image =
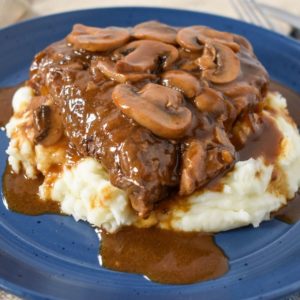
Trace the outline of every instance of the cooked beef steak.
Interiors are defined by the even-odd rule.
[[[51,45],[36,56],[31,68],[29,85],[33,87],[37,97],[46,97],[46,103],[51,103],[51,113],[60,115],[58,119],[63,123],[62,130],[70,145],[82,156],[90,156],[100,161],[109,174],[112,184],[127,191],[132,207],[142,216],[147,216],[155,203],[167,197],[170,192],[177,192],[182,195],[190,194],[221,173],[231,168],[236,158],[235,146],[231,141],[243,142],[234,137],[235,126],[242,126],[240,120],[256,118],[245,118],[246,114],[253,116],[260,110],[260,104],[267,91],[268,75],[253,53],[250,43],[245,39],[237,35],[217,31],[201,26],[195,26],[179,29],[155,22],[148,22],[136,27],[132,31],[113,27],[102,29],[77,25],[65,39]],[[36,124],[45,124],[37,118],[45,111],[50,115],[50,105],[36,108]],[[37,136],[37,143],[46,138]]]

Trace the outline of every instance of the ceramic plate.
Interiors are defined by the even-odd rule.
[[[189,285],[164,285],[151,282],[138,275],[115,272],[99,267],[97,256],[99,245],[97,237],[93,229],[83,222],[76,223],[72,218],[55,215],[46,215],[33,217],[19,214],[8,211],[1,202],[0,207],[0,287],[23,297],[33,299],[141,299],[182,299],[183,295],[185,299],[243,299],[256,298],[273,299],[300,290],[300,224],[289,225],[276,220],[265,222],[257,229],[248,227],[219,234],[216,237],[217,242],[229,257],[230,271],[220,279]],[[231,19],[196,12],[155,8],[108,8],[72,12],[49,16],[21,23],[0,31],[0,86],[11,86],[28,78],[28,69],[35,53],[39,51],[52,42],[61,39],[69,32],[74,23],[83,23],[87,25],[104,27],[112,25],[123,26],[131,26],[142,21],[154,19],[178,26],[200,24],[210,26],[220,30],[235,32],[244,35],[253,43],[256,54],[268,70],[272,78],[300,92],[300,44],[292,40],[263,29]],[[0,132],[0,172],[3,173],[7,157],[5,151],[8,142],[4,132]]]

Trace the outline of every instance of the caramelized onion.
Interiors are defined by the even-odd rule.
[[[220,43],[229,47],[234,51],[238,51],[240,47],[234,40],[234,36],[230,33],[218,31],[204,26],[190,26],[192,27],[187,27],[180,30],[177,35],[177,42],[183,47],[192,51],[198,51],[202,49],[206,43],[216,42]]]
[[[166,86],[170,87],[174,87],[180,90],[181,91],[189,98],[195,97],[200,91],[201,89],[201,85],[199,80],[191,74],[184,71],[178,70],[171,70],[162,74],[162,83]]]
[[[228,47],[218,43],[208,44],[204,47],[204,52],[201,57],[197,59],[197,63],[203,71],[203,77],[215,83],[225,83],[230,82],[236,79],[240,72],[240,60],[232,50]]]

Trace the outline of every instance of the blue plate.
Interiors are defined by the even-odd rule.
[[[95,233],[88,225],[82,222],[76,223],[72,218],[53,215],[46,215],[34,217],[9,212],[0,202],[0,287],[23,297],[33,299],[149,299],[182,299],[183,295],[187,299],[273,299],[300,290],[300,223],[291,226],[276,220],[263,223],[258,230],[248,227],[223,233],[216,235],[217,242],[229,257],[230,271],[224,276],[218,279],[191,285],[172,286],[153,283],[138,275],[110,271],[99,267],[97,258],[98,250],[98,241]],[[35,54],[50,43],[63,38],[70,31],[73,24],[78,22],[95,26],[107,26],[111,25],[128,26],[150,19],[156,19],[173,25],[182,26],[196,24],[204,24],[222,30],[235,32],[244,35],[253,43],[257,56],[263,63],[273,78],[300,92],[300,45],[292,40],[257,27],[234,20],[196,12],[155,8],[108,8],[71,12],[40,18],[13,26],[0,31],[0,86],[9,86],[26,79],[28,75],[28,68]],[[3,132],[0,138],[0,173],[4,170],[6,158],[5,150],[8,142]]]

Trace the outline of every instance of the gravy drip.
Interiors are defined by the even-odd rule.
[[[300,95],[291,89],[275,81],[270,81],[270,90],[279,92],[281,94],[286,98],[288,106],[289,113],[299,128],[300,126]],[[278,219],[287,223],[291,224],[295,223],[300,220],[300,195],[298,191],[293,199],[289,200],[286,206],[283,207],[273,214]]]
[[[0,126],[3,130],[4,128],[4,127],[8,122],[13,113],[12,104],[12,98],[17,89],[21,87],[23,83],[18,84],[18,85],[10,87],[0,88]]]
[[[43,180],[43,176],[40,176],[36,179],[27,179],[23,172],[21,172],[18,174],[14,173],[8,163],[3,176],[2,184],[3,186],[3,194],[7,207],[11,210],[15,212],[22,213],[28,215],[38,215],[46,213],[53,213],[60,214],[60,207],[58,202],[54,201],[44,201],[39,198],[38,193],[38,187],[42,184]]]
[[[156,203],[167,198],[174,190],[178,190],[180,195],[187,196],[203,186],[218,175],[231,169],[236,160],[236,151],[229,139],[233,128],[242,115],[251,115],[259,113],[260,104],[266,94],[269,79],[266,71],[257,59],[249,43],[243,37],[233,34],[223,33],[202,27],[173,28],[165,24],[155,22],[140,24],[131,29],[93,28],[77,24],[65,39],[52,44],[36,55],[31,67],[28,85],[34,88],[36,95],[48,98],[38,112],[46,111],[47,101],[51,102],[47,110],[60,113],[64,134],[82,157],[88,156],[97,159],[108,173],[111,183],[126,192],[133,208],[141,217],[149,216]],[[201,42],[195,44],[197,37],[201,38]]]
[[[272,215],[274,216],[278,219],[289,224],[293,224],[300,220],[300,196],[299,191],[298,191],[293,199],[289,200],[286,206],[285,206],[281,208],[276,212]]]
[[[133,227],[125,227],[116,233],[112,234],[101,232],[101,248],[100,261],[104,267],[119,271],[143,274],[148,278],[157,282],[169,284],[188,284],[200,281],[216,278],[224,274],[228,271],[228,265],[227,258],[219,247],[215,244],[213,235],[205,233],[181,232],[176,232],[153,228],[142,229]]]
[[[278,156],[280,152],[280,147],[281,141],[283,137],[281,133],[276,126],[273,120],[266,116],[264,116],[259,130],[254,132],[253,134],[249,136],[245,145],[238,151],[239,159],[242,161],[247,160],[250,158],[256,158],[260,156],[264,157],[265,161],[270,164],[274,162]]]
[[[204,233],[190,233],[166,231],[157,228],[141,229],[130,227],[125,227],[115,234],[109,234],[100,230],[98,232],[101,242],[100,262],[104,267],[115,270],[143,274],[152,280],[163,283],[184,284],[216,278],[227,272],[228,268],[227,258],[222,251],[215,243],[213,235]],[[61,213],[57,202],[40,200],[37,193],[38,187],[43,181],[42,177],[32,180],[25,177],[23,173],[19,174],[13,174],[10,166],[7,166],[3,178],[3,191],[6,204],[13,211],[30,215],[36,215],[46,213]],[[259,135],[250,136],[246,146],[239,151],[239,159],[248,159],[252,151],[252,155],[257,155],[268,151],[264,142],[268,140],[266,144],[277,145],[280,139],[280,135],[271,121],[268,118]],[[288,204],[273,215],[277,218],[288,223],[294,223],[300,219],[300,197],[298,193],[293,200],[289,200]],[[288,106],[295,108],[290,112],[295,115],[300,115],[300,107],[296,105],[300,98],[298,94],[272,81],[271,88],[279,91],[287,98]],[[6,98],[2,96],[0,103],[0,118],[2,127],[8,120],[7,107],[11,107],[11,96]],[[205,188],[215,189],[218,184],[218,177]],[[2,89],[0,95],[8,95],[7,90],[16,90],[19,86],[14,88]],[[269,153],[268,157],[274,157],[275,153]],[[296,122],[300,126],[300,119]],[[269,147],[276,150],[276,147]],[[248,150],[249,145],[252,150]]]

